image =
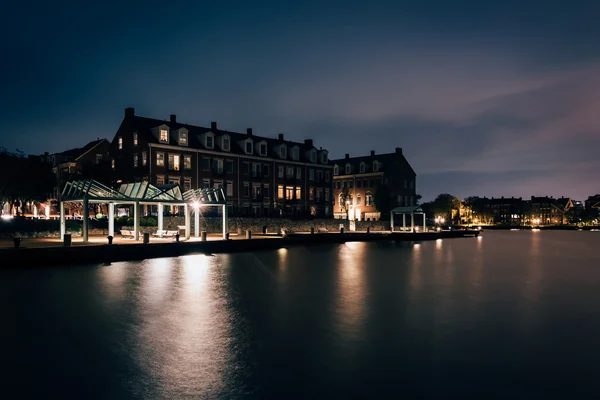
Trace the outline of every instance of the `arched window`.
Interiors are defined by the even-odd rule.
[[[369,192],[367,192],[365,196],[365,205],[368,206],[372,206],[373,204],[373,195]]]
[[[356,205],[359,206],[361,205],[361,196],[362,195],[358,194],[356,200]]]

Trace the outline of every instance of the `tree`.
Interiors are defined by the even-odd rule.
[[[450,194],[445,193],[437,196],[435,200],[428,205],[428,210],[434,214],[444,217],[448,223],[452,223],[454,215],[458,215],[460,208],[460,200],[456,197]]]
[[[389,214],[391,207],[391,194],[388,187],[380,183],[377,185],[376,190],[374,197],[374,204],[377,210],[382,214]]]
[[[340,194],[339,199],[340,211],[346,214],[346,219],[348,219],[349,215],[348,216],[350,205],[350,195],[349,190],[347,186],[344,186],[341,193]]]

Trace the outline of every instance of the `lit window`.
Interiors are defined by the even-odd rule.
[[[245,148],[246,154],[252,154],[253,152],[253,145],[252,141],[248,140],[246,143]]]
[[[138,153],[134,153],[133,156],[133,167],[138,167],[139,159]]]
[[[115,161],[113,158],[111,161],[111,168],[114,169],[115,169]]]
[[[164,166],[164,153],[162,152],[157,152],[156,155],[156,165],[161,167]]]
[[[214,139],[212,135],[207,135],[205,139],[205,144],[206,148],[212,149],[214,146]]]
[[[180,185],[180,178],[178,177],[173,177],[169,176],[169,182],[167,182],[171,185]]]
[[[315,149],[312,149],[311,152],[311,162],[313,162],[313,163],[317,161],[317,153]]]
[[[252,199],[260,199],[260,184],[252,184]]]
[[[188,133],[186,132],[180,132],[179,135],[179,145],[186,146],[188,145]]]
[[[284,186],[282,185],[278,185],[278,197],[279,199],[283,199],[284,197]]]
[[[373,195],[371,193],[367,193],[365,196],[365,205],[368,206],[372,206],[373,204]]]
[[[233,196],[233,182],[227,182],[226,185],[226,195],[229,196]]]
[[[293,160],[299,160],[299,149],[298,147],[294,147],[293,150]]]
[[[359,206],[361,205],[361,196],[359,193],[356,198],[356,205]]]
[[[147,165],[147,152],[143,151],[145,152],[142,152],[142,165],[145,166]]]
[[[191,155],[184,155],[184,169],[191,169]]]
[[[302,193],[301,187],[297,186],[296,189],[296,199],[300,200],[302,198],[302,194],[301,191]]]
[[[164,176],[160,175],[159,174],[156,178],[156,184],[159,185],[164,185]]]
[[[314,189],[313,187],[309,187],[308,198],[308,200],[314,200]]]
[[[96,164],[100,164],[103,160],[104,159],[103,154],[96,154],[95,162]]]
[[[123,141],[122,137],[119,137],[118,140],[118,148],[120,151],[123,147]]]
[[[293,200],[294,191],[294,187],[292,186],[287,186],[285,187],[286,191],[286,200]]]
[[[137,133],[133,133],[133,145],[136,146],[138,145],[138,135]]]
[[[223,174],[223,170],[224,160],[220,159],[213,159],[213,171],[219,174]]]
[[[160,131],[160,142],[164,142],[167,143],[168,141],[168,130],[162,129]]]
[[[287,149],[285,145],[281,145],[280,148],[280,158],[281,158],[285,159],[287,156]]]
[[[180,170],[180,155],[175,155],[169,154],[169,169],[177,171]]]
[[[230,141],[229,137],[223,137],[222,140],[222,149],[225,151],[229,151],[230,149]]]

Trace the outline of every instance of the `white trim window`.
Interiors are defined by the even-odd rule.
[[[139,133],[135,132],[133,134],[133,146],[137,146],[138,144],[138,134]]]
[[[376,172],[379,170],[379,163],[376,159],[373,163],[373,171]]]
[[[148,155],[146,151],[142,152],[142,165],[145,166],[147,165],[147,157],[148,159],[147,155]]]
[[[317,161],[317,153],[316,149],[312,149],[310,152],[310,156],[311,162],[316,163]]]
[[[366,169],[366,164],[363,162],[361,162],[360,165],[360,173],[364,173]]]
[[[349,164],[346,164],[345,169],[345,173],[346,175],[351,174],[351,164],[347,163]]]
[[[165,156],[164,152],[157,152],[156,155],[156,166],[163,167],[164,167],[165,157]]]
[[[283,178],[284,176],[284,167],[280,165],[279,167],[278,165],[278,176],[279,178]]]
[[[246,140],[244,148],[246,154],[253,154],[253,144],[252,140],[248,139],[249,140]]]
[[[321,161],[323,164],[327,164],[328,162],[328,153],[325,151],[324,150],[321,154]]]
[[[184,155],[184,169],[191,169],[192,166],[191,155]]]
[[[295,146],[294,146],[292,150],[292,156],[293,160],[298,161],[299,159],[299,147]]]
[[[325,188],[324,191],[324,199],[325,201],[329,201],[330,197],[330,190],[329,188]]]
[[[160,133],[159,140],[161,143],[168,143],[168,130],[166,129],[160,129]]]
[[[336,163],[336,165],[334,165],[333,170],[333,174],[335,175],[339,175],[339,167]]]
[[[184,131],[180,131],[179,134],[179,145],[184,146],[188,146],[188,132]]]
[[[156,184],[159,185],[164,185],[165,181],[165,179],[164,175],[157,175],[156,178]]]
[[[302,168],[300,167],[296,167],[296,179],[301,179],[302,177]]]
[[[133,156],[133,167],[136,168],[138,167],[139,163],[139,157],[138,153],[134,153]]]
[[[229,196],[233,196],[233,182],[229,181],[227,181],[226,184],[226,195]]]
[[[221,146],[223,151],[230,151],[230,137],[228,136],[223,136],[221,140]]]
[[[205,147],[209,149],[213,149],[214,147],[214,135],[209,133],[210,134],[206,134],[205,139]]]
[[[284,145],[280,145],[280,158],[285,159],[287,158],[287,147]]]
[[[192,185],[191,180],[192,179],[188,177],[184,177],[184,187],[183,185],[184,191],[188,191],[191,190]]]
[[[118,137],[118,148],[120,151],[123,147],[123,141],[122,137]]]
[[[260,143],[259,147],[259,151],[261,156],[266,156],[267,154],[267,144],[265,143]]]
[[[369,192],[367,192],[365,196],[365,206],[373,206],[373,195]]]

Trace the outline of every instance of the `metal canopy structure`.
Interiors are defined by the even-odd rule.
[[[394,214],[401,214],[403,222],[402,227],[402,231],[406,230],[406,215],[411,215],[411,231],[414,231],[414,215],[422,214],[423,222],[423,231],[426,231],[426,214],[420,206],[410,206],[406,207],[397,207],[391,210],[390,215],[390,227],[391,231],[394,231]]]
[[[189,240],[191,231],[190,220],[191,204],[195,212],[195,236],[199,238],[199,208],[203,206],[221,206],[223,218],[223,239],[227,238],[228,227],[227,220],[227,201],[222,188],[190,190],[182,194],[179,185],[166,185],[156,186],[148,182],[123,183],[117,191],[93,180],[87,180],[67,182],[61,196],[60,209],[61,240],[66,232],[65,211],[64,202],[83,202],[83,241],[87,242],[89,238],[89,203],[101,203],[108,204],[109,212],[108,218],[109,226],[109,236],[114,236],[114,204],[130,204],[134,206],[134,239],[138,241],[140,228],[140,205],[151,205],[156,204],[158,208],[158,228],[159,236],[163,231],[163,210],[164,204],[184,207],[185,223],[185,237]]]

